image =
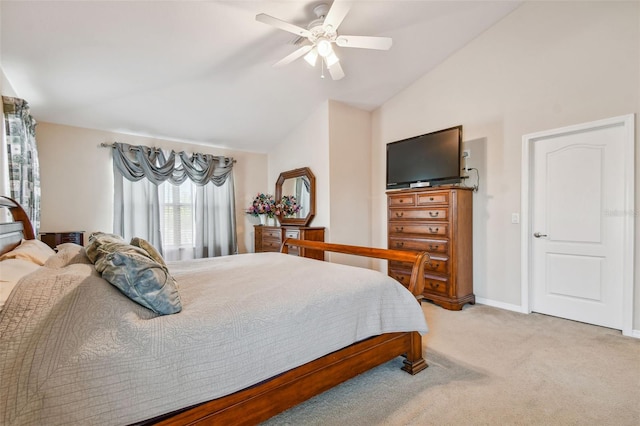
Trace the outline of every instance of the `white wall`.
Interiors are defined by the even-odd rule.
[[[237,162],[234,167],[234,180],[236,192],[236,214],[239,252],[252,251],[253,243],[251,220],[244,212],[256,192],[266,190],[265,183],[267,179],[267,154],[258,154],[162,140],[47,123],[38,123],[36,136],[40,163],[42,197],[41,206],[41,232],[70,231],[102,231],[111,232],[113,228],[113,175],[110,149],[98,147],[101,142],[112,143],[116,141],[136,145],[143,145],[189,152],[199,152],[233,157]]]
[[[521,139],[524,134],[640,111],[640,3],[636,2],[527,2],[452,56],[448,60],[387,102],[373,114],[373,245],[382,245],[386,242],[385,211],[385,143],[459,124],[464,126],[465,148],[472,150],[468,166],[480,169],[480,191],[474,195],[474,289],[477,297],[513,306],[520,306],[520,226],[511,222],[511,213],[520,211],[520,180]],[[640,328],[640,285],[637,280],[640,262],[640,240],[636,231],[635,330]],[[638,144],[640,129],[636,115],[636,164],[640,164]],[[636,213],[640,198],[640,173],[636,172]],[[640,229],[640,215],[636,214],[636,230]]]

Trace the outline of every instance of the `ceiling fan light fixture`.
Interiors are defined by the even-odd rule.
[[[315,67],[316,61],[317,61],[318,53],[316,49],[312,49],[304,56],[304,60],[308,63],[313,67]]]
[[[326,57],[332,53],[333,53],[333,48],[332,50],[331,42],[328,40],[323,38],[318,41],[316,45],[317,51],[320,56],[325,57]]]
[[[327,67],[330,67],[340,61],[339,60],[339,59],[335,53],[335,52],[332,51],[329,55],[325,57],[325,59]]]

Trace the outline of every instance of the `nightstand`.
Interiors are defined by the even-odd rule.
[[[65,243],[74,243],[83,246],[84,244],[84,231],[74,231],[70,232],[63,232],[41,233],[40,235],[41,241],[45,243],[49,246],[54,249],[59,245]]]

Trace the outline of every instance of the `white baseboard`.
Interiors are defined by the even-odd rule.
[[[480,304],[499,308],[507,310],[512,311],[523,313],[529,313],[524,311],[520,305],[515,305],[502,302],[489,299],[482,298],[476,297],[476,302]]]
[[[529,312],[525,310],[519,305],[510,304],[498,301],[476,297],[476,303],[498,308],[516,312],[528,314]],[[632,337],[635,338],[640,339],[640,330],[632,330],[628,337]]]

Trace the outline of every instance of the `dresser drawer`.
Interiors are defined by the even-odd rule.
[[[445,296],[449,295],[449,289],[450,285],[448,279],[444,277],[433,276],[425,275],[424,282],[424,293],[433,293],[440,294]]]
[[[445,296],[449,295],[449,283],[447,277],[430,276],[425,273],[424,280],[424,295],[433,294],[439,294]],[[403,286],[408,287],[411,279],[411,274],[409,271],[402,269],[389,269],[388,275],[400,282]]]
[[[285,232],[285,238],[288,238],[299,239],[300,235],[300,231],[298,230],[290,229],[286,229]]]
[[[430,259],[425,265],[425,273],[429,273],[444,274],[448,273],[449,269],[449,261],[448,257],[444,256],[430,255]],[[389,261],[389,269],[410,271],[412,269],[412,265],[405,262]]]
[[[449,192],[433,192],[435,193],[423,194],[417,194],[417,206],[427,206],[433,204],[448,204],[449,200]]]
[[[448,220],[448,208],[430,208],[426,209],[390,209],[389,214],[389,220],[433,220],[437,221],[442,220],[444,221]]]
[[[267,239],[271,239],[276,240],[281,243],[281,230],[278,228],[264,228],[262,232],[262,236],[263,240]]]
[[[389,229],[388,231],[390,236],[397,234],[397,236],[408,234],[415,234],[437,236],[443,236],[445,237],[449,235],[449,228],[447,223],[435,223],[413,224],[406,224],[396,221],[391,221],[389,224]]]
[[[445,254],[448,253],[448,240],[435,240],[411,238],[407,238],[403,236],[397,236],[392,234],[389,238],[388,245],[390,249],[398,249],[423,251],[427,251],[431,253],[441,253]]]
[[[388,199],[389,201],[389,207],[416,206],[416,199],[415,194],[399,194],[397,195],[390,195]]]
[[[263,239],[262,244],[262,251],[275,252],[279,252],[281,247],[281,243],[279,240],[267,239]]]

